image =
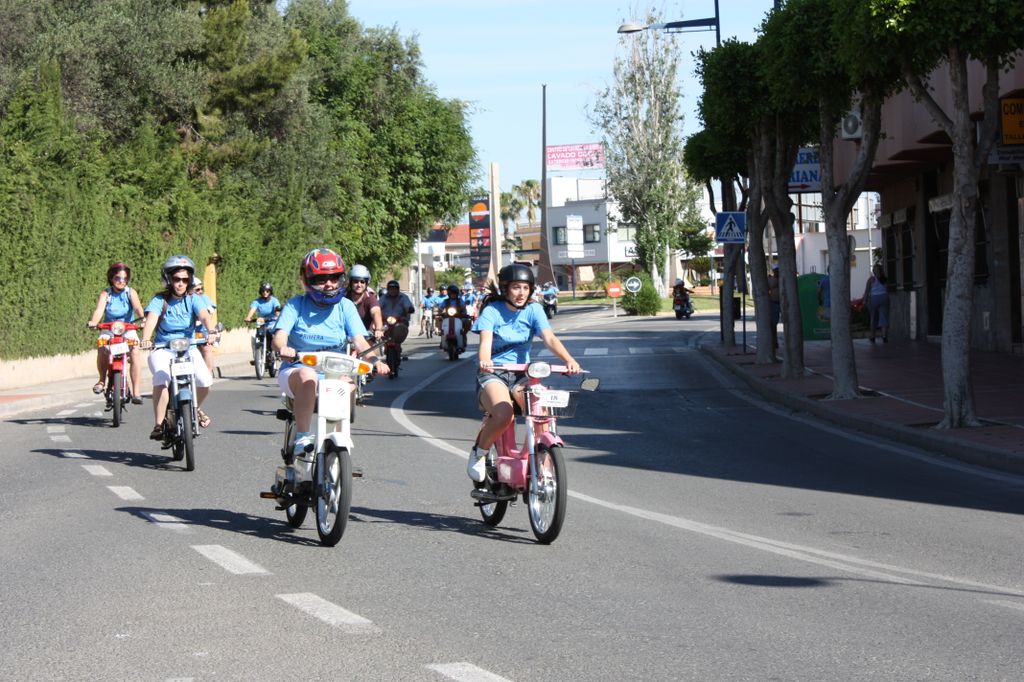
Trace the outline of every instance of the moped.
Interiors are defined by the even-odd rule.
[[[261,380],[266,372],[272,378],[276,376],[278,365],[278,357],[271,344],[272,330],[268,328],[268,321],[264,318],[260,317],[255,320],[256,326],[252,343],[253,360],[249,362],[254,366],[257,380]]]
[[[442,348],[446,353],[450,361],[455,361],[463,351],[462,343],[463,341],[462,330],[463,321],[458,315],[459,311],[456,306],[450,306],[445,309],[442,324],[444,331],[444,339],[442,343]]]
[[[112,410],[113,427],[118,427],[122,421],[122,410],[130,404],[135,387],[129,385],[125,372],[129,362],[128,358],[131,348],[137,344],[137,340],[126,338],[126,332],[138,329],[134,323],[121,321],[104,322],[97,325],[98,329],[110,331],[110,337],[100,337],[97,341],[97,345],[105,348],[109,355],[105,395],[108,408]]]
[[[470,496],[475,500],[485,524],[496,527],[504,517],[510,502],[514,503],[520,495],[527,506],[531,528],[539,543],[549,544],[558,537],[565,518],[568,489],[566,467],[562,450],[564,442],[557,432],[557,420],[574,416],[578,391],[552,389],[541,382],[554,373],[568,374],[568,367],[535,361],[528,364],[510,364],[495,366],[493,370],[526,374],[527,382],[522,388],[523,407],[521,411],[525,424],[525,433],[522,445],[517,445],[515,420],[499,436],[488,456],[485,481],[475,484]],[[587,377],[580,385],[581,391],[596,391],[601,383],[597,377]],[[515,401],[516,413],[520,413],[519,403]],[[484,422],[491,417],[485,413]]]
[[[164,432],[163,449],[172,449],[172,459],[179,462],[184,458],[186,471],[195,470],[194,440],[200,434],[197,418],[197,401],[194,362],[189,350],[192,345],[201,345],[207,342],[206,337],[174,338],[167,342],[153,345],[153,349],[168,348],[175,354],[170,363],[170,371],[171,379],[168,386],[169,396],[166,416],[163,422]]]

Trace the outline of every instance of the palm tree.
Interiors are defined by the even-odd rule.
[[[514,228],[521,212],[523,208],[523,204],[521,200],[517,195],[510,192],[502,192],[500,200],[501,206],[501,210],[500,217],[505,227],[505,235],[510,233],[509,224],[510,222],[514,233]]]
[[[512,192],[520,198],[523,206],[527,212],[528,223],[533,224],[536,218],[536,209],[539,208],[541,193],[540,183],[536,180],[524,180],[520,185],[513,185]]]

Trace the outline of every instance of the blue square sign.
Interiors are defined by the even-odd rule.
[[[718,212],[716,215],[716,236],[715,238],[717,243],[745,243],[746,231],[746,216],[745,212]]]

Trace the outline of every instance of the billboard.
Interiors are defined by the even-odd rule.
[[[471,267],[474,278],[484,278],[488,275],[491,256],[491,223],[489,197],[484,196],[475,198],[470,201],[469,214],[470,254]]]
[[[604,147],[602,143],[586,143],[582,144],[551,146],[546,146],[546,158],[547,170],[598,169],[604,169]]]

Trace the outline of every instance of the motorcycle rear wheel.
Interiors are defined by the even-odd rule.
[[[324,481],[324,488],[316,492],[316,507],[317,531],[322,544],[333,547],[339,542],[345,530],[351,506],[352,484],[352,468],[351,457],[346,449],[327,448],[320,460],[324,467],[323,477]]]
[[[119,427],[122,421],[122,410],[123,404],[122,400],[123,384],[123,375],[121,371],[113,371],[111,378],[110,396],[112,404],[112,419],[114,427]]]
[[[527,492],[527,503],[531,527],[537,540],[543,544],[550,544],[558,537],[565,518],[567,499],[567,480],[564,459],[560,446],[538,445],[536,452],[538,490]]]
[[[484,503],[479,505],[480,513],[483,521],[487,526],[494,527],[501,523],[506,513],[508,505],[508,501],[498,501],[491,503]],[[482,483],[474,483],[475,487],[479,489],[488,487]]]

